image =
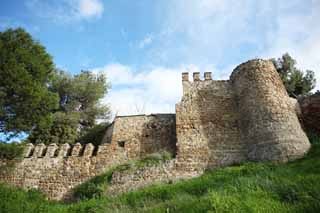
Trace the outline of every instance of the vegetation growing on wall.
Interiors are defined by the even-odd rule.
[[[152,154],[140,160],[132,161],[110,169],[105,173],[101,175],[95,177],[84,183],[80,185],[74,189],[74,196],[76,200],[80,200],[96,198],[100,198],[103,196],[108,185],[111,181],[113,172],[118,171],[131,170],[135,170],[143,168],[148,166],[157,165],[166,161],[172,159],[172,155],[168,152],[165,151],[153,154]]]

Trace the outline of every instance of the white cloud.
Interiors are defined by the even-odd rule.
[[[277,19],[278,29],[271,34],[269,39],[273,41],[266,53],[267,57],[272,57],[279,56],[284,53],[287,52],[295,58],[298,62],[297,66],[304,70],[309,69],[315,72],[317,80],[317,85],[316,89],[320,91],[320,56],[319,52],[320,48],[320,1],[313,0],[311,1],[310,10],[306,13],[296,13],[292,12],[288,13],[280,13]],[[284,4],[280,4],[279,7],[293,12],[295,8],[299,7],[298,1],[296,1],[288,5]]]
[[[200,67],[192,64],[184,65],[172,68],[160,67],[155,67],[137,72],[134,67],[132,67],[120,64],[110,64],[100,68],[92,69],[96,73],[102,73],[106,74],[107,78],[112,84],[112,88],[109,94],[102,100],[103,104],[107,104],[111,106],[111,109],[114,114],[121,115],[143,114],[158,113],[175,113],[175,104],[179,102],[182,96],[182,89],[181,72],[189,72],[191,76],[193,72],[207,71],[213,73],[214,77],[215,65],[208,65],[204,67]],[[223,74],[215,77],[217,79],[225,79],[229,77]],[[220,73],[224,73],[227,71],[222,71]]]
[[[101,0],[80,0],[79,2],[78,9],[80,16],[87,18],[95,17],[99,17],[102,15],[104,8],[102,2],[99,1]]]
[[[289,52],[297,61],[300,68],[304,70],[309,69],[315,71],[317,79],[317,89],[320,89],[320,54],[318,54],[320,47],[320,0],[294,0],[290,1],[276,0],[263,0],[259,1],[251,0],[177,0],[172,2],[168,0],[165,2],[170,3],[170,7],[165,15],[161,14],[158,18],[162,20],[162,27],[160,31],[153,36],[153,46],[148,51],[148,59],[155,64],[169,64],[173,61],[177,64],[182,63],[195,64],[202,67],[212,64],[220,65],[220,72],[215,75],[224,78],[228,77],[236,65],[250,59],[260,57],[264,58],[279,57],[286,52]]]
[[[67,23],[75,21],[84,20],[88,20],[96,18],[100,18],[103,14],[104,8],[103,4],[101,0],[72,0],[50,1],[52,2],[37,0],[30,0],[26,2],[27,8],[37,15],[42,18],[46,18],[58,23]]]
[[[139,80],[138,76],[134,75],[133,71],[131,67],[116,63],[114,64],[109,64],[105,66],[100,68],[96,68],[92,70],[93,72],[97,73],[101,73],[106,74],[108,81],[113,83],[113,84],[118,86],[121,85],[127,85],[131,84],[131,85],[135,84],[139,82]]]
[[[96,73],[102,73],[106,74],[107,78],[112,84],[112,88],[107,96],[101,101],[105,104],[110,104],[113,113],[119,115],[141,114],[160,113],[175,113],[175,105],[180,99],[182,95],[181,73],[186,71],[192,73],[200,70],[200,68],[194,65],[184,65],[174,68],[156,67],[146,70],[137,72],[133,67],[120,64],[110,64],[100,68],[92,69]],[[212,67],[208,67],[203,70],[211,71]]]
[[[139,48],[142,49],[148,45],[152,43],[153,39],[153,36],[149,34],[139,42],[138,45]]]

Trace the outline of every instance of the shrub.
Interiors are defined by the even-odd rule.
[[[84,144],[91,143],[96,146],[101,144],[104,136],[108,127],[111,124],[107,123],[102,123],[97,125],[96,125],[90,129],[86,131],[86,132],[82,137],[81,135],[80,140],[79,138],[80,143]]]
[[[320,135],[319,135],[316,133],[312,131],[309,131],[307,134],[311,144],[320,144]]]
[[[13,160],[13,159],[21,157],[21,156],[23,152],[23,144],[17,143],[8,143],[0,142],[0,159],[2,159]]]

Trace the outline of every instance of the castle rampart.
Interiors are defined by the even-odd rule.
[[[79,142],[73,145],[67,144],[49,144],[51,145],[39,144],[35,145],[27,144],[21,161],[16,162],[14,171],[0,171],[0,180],[19,187],[28,188],[35,188],[39,189],[43,192],[51,199],[58,200],[71,198],[73,188],[78,185],[91,178],[104,172],[114,166],[136,159],[144,157],[155,152],[164,151],[164,150],[175,154],[176,137],[175,128],[175,114],[156,114],[153,115],[119,116],[115,118],[113,123],[108,129],[102,145],[95,147],[91,144],[81,145]]]
[[[235,69],[231,76],[231,81],[236,95],[239,117],[239,126],[241,134],[241,140],[246,141],[248,148],[248,160],[261,161],[267,160],[276,161],[287,161],[303,155],[310,146],[308,139],[302,129],[297,116],[295,110],[283,84],[272,62],[261,60],[253,60],[240,65]]]
[[[233,88],[229,81],[225,80],[221,81],[212,80],[211,73],[204,73],[204,80],[200,80],[197,73],[193,75],[193,82],[189,81],[184,73],[183,76],[183,96],[181,102],[176,105],[176,109],[177,147],[177,166],[189,170],[202,170],[206,168],[213,168],[228,165],[239,162],[245,159],[245,144],[240,139],[240,134],[238,126],[238,116]]]
[[[114,122],[111,127],[113,130],[111,135],[108,139],[111,144],[123,146],[127,154],[129,159],[133,159],[140,158],[144,156],[161,150],[171,152],[169,153],[175,154],[176,148],[176,143],[175,114],[153,114],[149,115],[120,116],[115,118]],[[105,142],[108,143],[107,138]]]
[[[72,190],[74,187],[87,180],[103,172],[114,165],[118,165],[127,161],[127,158],[125,153],[121,147],[112,147],[108,144],[97,147],[97,152],[93,156],[93,152],[95,148],[92,144],[86,144],[84,147],[80,144],[76,144],[72,146],[65,144],[59,146],[55,144],[51,144],[47,146],[43,144],[39,144],[35,146],[28,144],[22,160],[17,162],[13,171],[4,171],[0,172],[0,180],[11,184],[17,186],[25,188],[37,188],[43,192],[52,199],[58,200],[71,198]]]
[[[52,144],[48,145],[40,144],[36,145],[28,144],[25,150],[23,159],[17,163],[13,171],[0,171],[0,180],[13,185],[26,188],[37,188],[44,192],[51,199],[69,199],[74,187],[116,165],[135,159],[141,158],[149,154],[165,150],[174,154],[176,158],[158,167],[146,168],[142,171],[115,172],[109,191],[114,193],[144,186],[158,181],[163,182],[191,177],[201,174],[205,169],[225,166],[247,161],[263,161],[286,162],[303,156],[311,146],[301,126],[296,113],[299,109],[295,100],[290,99],[272,62],[264,60],[252,60],[238,66],[233,72],[229,80],[213,80],[210,72],[205,72],[202,80],[199,72],[193,73],[193,81],[189,81],[189,73],[182,73],[183,96],[180,102],[176,106],[176,114],[164,114],[125,116],[117,116],[106,132],[102,145],[95,147],[91,144],[83,145],[77,143],[73,145],[65,144],[60,145]],[[11,162],[1,162],[5,164]]]
[[[193,82],[189,81],[188,73],[182,73],[183,96],[180,103],[176,104],[177,150],[177,166],[187,170],[201,170],[239,163],[245,160],[262,161],[276,161],[283,162],[303,156],[311,146],[301,126],[292,103],[272,62],[263,60],[252,60],[238,66],[233,72],[229,80],[223,81],[212,80],[211,73],[204,73],[204,80],[201,81],[199,72],[193,73]]]

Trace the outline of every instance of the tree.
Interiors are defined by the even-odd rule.
[[[307,69],[305,73],[297,68],[296,65],[296,61],[287,53],[280,58],[276,59],[272,59],[273,62],[281,78],[288,93],[291,97],[296,97],[300,95],[304,95],[309,94],[311,90],[315,88],[316,82],[315,76],[313,71]]]
[[[90,131],[97,132],[98,128],[100,132],[103,131],[101,127],[94,128],[97,120],[105,120],[109,118],[109,111],[108,107],[104,106],[99,103],[100,99],[107,93],[109,86],[104,75],[94,74],[88,71],[82,71],[79,75],[72,76],[60,70],[57,71],[52,83],[51,91],[59,94],[59,108],[52,114],[51,119],[51,125],[39,125],[32,133],[29,138],[29,141],[33,143],[73,143],[78,139],[85,143],[87,138],[92,138],[90,134],[83,139],[79,139]]]
[[[7,134],[14,134],[23,131],[27,133],[44,120],[48,120],[48,116],[50,116],[50,112],[58,107],[58,95],[49,90],[54,72],[54,65],[51,57],[40,43],[34,40],[27,32],[20,28],[17,29],[9,29],[0,33],[0,120],[0,132]]]
[[[69,143],[71,144],[75,142],[78,137],[78,123],[79,117],[78,113],[70,112],[71,113],[59,112],[60,111],[53,113],[51,117],[52,121],[48,123],[45,123],[45,125],[40,125],[32,131],[32,134],[28,137],[29,142],[36,144],[42,143],[46,144],[55,143],[59,144],[60,143]]]
[[[104,120],[109,118],[109,108],[99,103],[100,99],[104,97],[107,93],[110,86],[106,81],[106,77],[101,74],[95,74],[89,71],[81,71],[81,73],[73,77],[69,75],[62,71],[59,71],[53,83],[52,91],[57,92],[60,98],[60,108],[59,110],[67,113],[70,112],[75,112],[79,113],[79,128],[84,130],[93,127],[97,119]]]

